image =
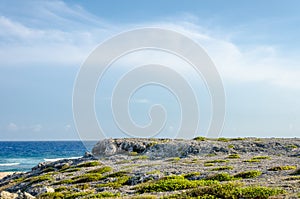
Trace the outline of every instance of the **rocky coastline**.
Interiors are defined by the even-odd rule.
[[[83,157],[76,159],[66,159],[53,162],[41,162],[30,171],[25,173],[16,173],[6,176],[0,180],[0,198],[22,198],[27,199],[42,198],[178,198],[300,198],[300,138],[223,138],[213,139],[198,137],[192,140],[174,139],[147,139],[137,138],[109,139],[99,141],[94,147],[91,153],[86,153]]]

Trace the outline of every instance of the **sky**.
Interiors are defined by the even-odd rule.
[[[213,0],[207,1],[188,0],[184,2],[179,0],[151,1],[130,0],[126,1],[109,0],[97,1],[61,1],[57,0],[49,1],[27,0],[29,1],[0,0],[0,140],[76,140],[80,138],[74,122],[72,108],[72,96],[75,79],[81,66],[91,52],[101,43],[119,33],[137,28],[150,27],[158,27],[177,31],[188,36],[204,48],[213,61],[223,81],[226,97],[226,116],[221,137],[300,137],[300,55],[300,14],[299,10],[300,2],[296,0],[280,1],[263,0],[241,1],[236,0],[222,1]],[[132,96],[129,107],[133,120],[140,125],[145,125],[150,121],[147,112],[152,105],[158,103],[164,105],[169,116],[164,129],[159,137],[174,137],[174,133],[179,126],[180,117],[179,105],[171,93],[159,87],[149,86]],[[112,121],[112,114],[109,106],[114,82],[122,75],[123,66],[142,62],[148,52],[125,57],[116,62],[97,90],[95,107],[99,122],[102,122],[107,137],[124,137]],[[198,96],[201,113],[199,130],[195,135],[204,135],[209,125],[211,111],[209,95],[202,78],[191,82]],[[162,55],[156,55],[157,52],[149,52],[156,60],[161,59]],[[185,77],[190,78],[195,74],[189,69]],[[173,64],[181,65],[180,59]],[[168,60],[168,54],[163,59]]]

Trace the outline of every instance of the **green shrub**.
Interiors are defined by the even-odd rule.
[[[171,158],[165,161],[176,162],[180,161],[180,157],[173,157],[175,158]]]
[[[230,139],[222,137],[221,137],[216,140],[218,141],[225,142],[229,142],[230,140]]]
[[[142,160],[149,159],[149,157],[145,155],[140,155],[132,159],[135,160]]]
[[[94,162],[87,162],[77,165],[77,167],[92,167],[101,165],[100,162],[96,161],[92,161]]]
[[[230,149],[233,149],[234,147],[234,145],[228,145],[229,150]]]
[[[74,180],[73,183],[74,184],[80,183],[93,182],[98,181],[104,178],[103,177],[101,174],[95,173],[88,173],[81,176],[78,176],[72,179]]]
[[[119,193],[114,193],[106,191],[103,191],[105,192],[101,192],[96,194],[89,195],[88,198],[104,198],[108,197],[112,198],[119,197],[122,195]]]
[[[138,154],[138,153],[133,151],[128,153],[130,154],[128,155],[133,156],[137,156]]]
[[[65,198],[63,193],[58,192],[55,192],[51,193],[44,193],[38,196],[39,199],[63,199]]]
[[[138,191],[138,193],[159,192],[164,192],[180,190],[194,188],[200,186],[208,186],[219,182],[215,181],[207,180],[193,180],[193,181],[182,178],[167,179],[163,178],[161,179],[153,182],[149,182],[141,185],[137,187]]]
[[[53,185],[57,185],[66,184],[70,184],[74,183],[74,180],[70,179],[67,179],[63,180],[53,183]]]
[[[51,167],[49,167],[45,168],[42,172],[44,173],[51,172],[55,171],[55,168]]]
[[[231,166],[220,166],[222,167],[217,167],[210,170],[214,171],[218,171],[227,170],[231,170],[234,168]]]
[[[234,180],[235,178],[229,174],[224,172],[225,173],[219,173],[212,176],[209,176],[205,179],[210,180],[223,181],[227,181]]]
[[[241,172],[233,176],[236,178],[254,178],[259,176],[263,173],[261,171],[255,170],[251,170],[249,171]]]
[[[158,170],[152,170],[154,171],[150,171],[145,174],[149,174],[147,175],[151,174],[160,174],[160,171]]]
[[[201,175],[200,174],[200,172],[192,172],[190,173],[184,174],[183,177],[185,178],[189,178],[197,176]]]
[[[205,137],[199,136],[197,137],[196,137],[192,140],[201,141],[206,141],[208,139]]]
[[[82,190],[85,190],[90,188],[90,184],[86,183],[82,184],[78,184],[74,185],[74,187]]]
[[[268,159],[272,159],[268,156],[255,156],[251,159],[255,160]]]
[[[284,190],[265,187],[256,186],[242,187],[241,184],[229,182],[230,183],[220,184],[212,184],[211,186],[201,187],[194,189],[178,194],[173,195],[173,197],[168,197],[171,198],[199,198],[204,199],[202,198],[211,199],[231,199],[244,198],[249,199],[253,198],[258,199],[266,199],[270,197],[271,196],[276,196],[285,193],[285,191]]]
[[[88,173],[96,173],[101,174],[105,173],[110,172],[113,170],[112,168],[108,166],[106,166],[96,169],[88,171]]]
[[[115,188],[119,188],[123,186],[128,181],[130,177],[126,175],[126,176],[117,177],[115,181],[102,184],[98,184],[97,187],[111,187],[117,189]]]
[[[64,196],[65,199],[73,199],[83,197],[87,198],[84,196],[87,196],[93,193],[94,192],[88,191],[86,192],[75,192],[69,193]]]
[[[268,171],[276,171],[289,170],[293,170],[297,168],[296,166],[287,165],[285,166],[279,166],[273,167],[268,169]]]
[[[204,166],[207,167],[214,166],[214,163],[204,163]]]
[[[117,171],[119,172],[112,173],[108,175],[105,176],[105,178],[110,177],[120,177],[127,176],[128,172],[124,171]]]
[[[226,158],[233,159],[239,159],[240,157],[240,155],[238,154],[231,154]]]
[[[79,168],[68,168],[66,169],[59,171],[63,173],[70,172],[74,172],[82,170]]]
[[[248,160],[244,160],[243,162],[256,163],[262,162],[258,159],[250,159]]]
[[[33,184],[45,181],[52,181],[53,179],[50,175],[46,174],[47,175],[42,175],[33,177],[28,179],[28,180],[25,181],[28,181],[29,179],[30,183]]]
[[[220,159],[216,160],[207,161],[204,163],[225,163],[229,161],[227,160],[221,160]]]

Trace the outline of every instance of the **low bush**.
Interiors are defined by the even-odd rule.
[[[293,170],[297,168],[296,166],[287,165],[285,166],[279,166],[273,167],[268,169],[268,171],[278,171],[289,170]]]
[[[217,167],[210,170],[214,171],[218,171],[227,170],[231,170],[234,168],[231,166],[221,166],[223,167]]]
[[[249,171],[241,172],[233,176],[236,178],[254,178],[259,176],[263,173],[261,171],[255,170],[251,170]]]

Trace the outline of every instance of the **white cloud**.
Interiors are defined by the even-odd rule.
[[[12,122],[7,125],[7,130],[12,131],[18,131],[19,129],[19,127],[14,123]]]
[[[292,89],[300,89],[300,81],[298,81],[300,74],[299,64],[300,62],[299,58],[283,55],[277,47],[257,44],[253,44],[253,46],[246,49],[233,42],[228,39],[229,32],[220,34],[220,30],[216,35],[212,31],[198,25],[197,17],[186,13],[182,20],[176,23],[159,21],[137,24],[130,24],[116,25],[108,23],[101,19],[89,13],[79,6],[69,6],[61,1],[47,1],[43,2],[30,2],[25,5],[24,9],[31,6],[33,15],[31,20],[17,20],[2,16],[0,18],[0,60],[3,66],[36,64],[45,65],[72,65],[79,66],[88,55],[90,51],[102,41],[110,36],[114,33],[132,28],[150,26],[167,28],[181,32],[189,36],[206,49],[209,55],[216,64],[221,76],[225,81],[242,82],[262,82],[273,86]],[[46,20],[49,25],[44,25]]]

